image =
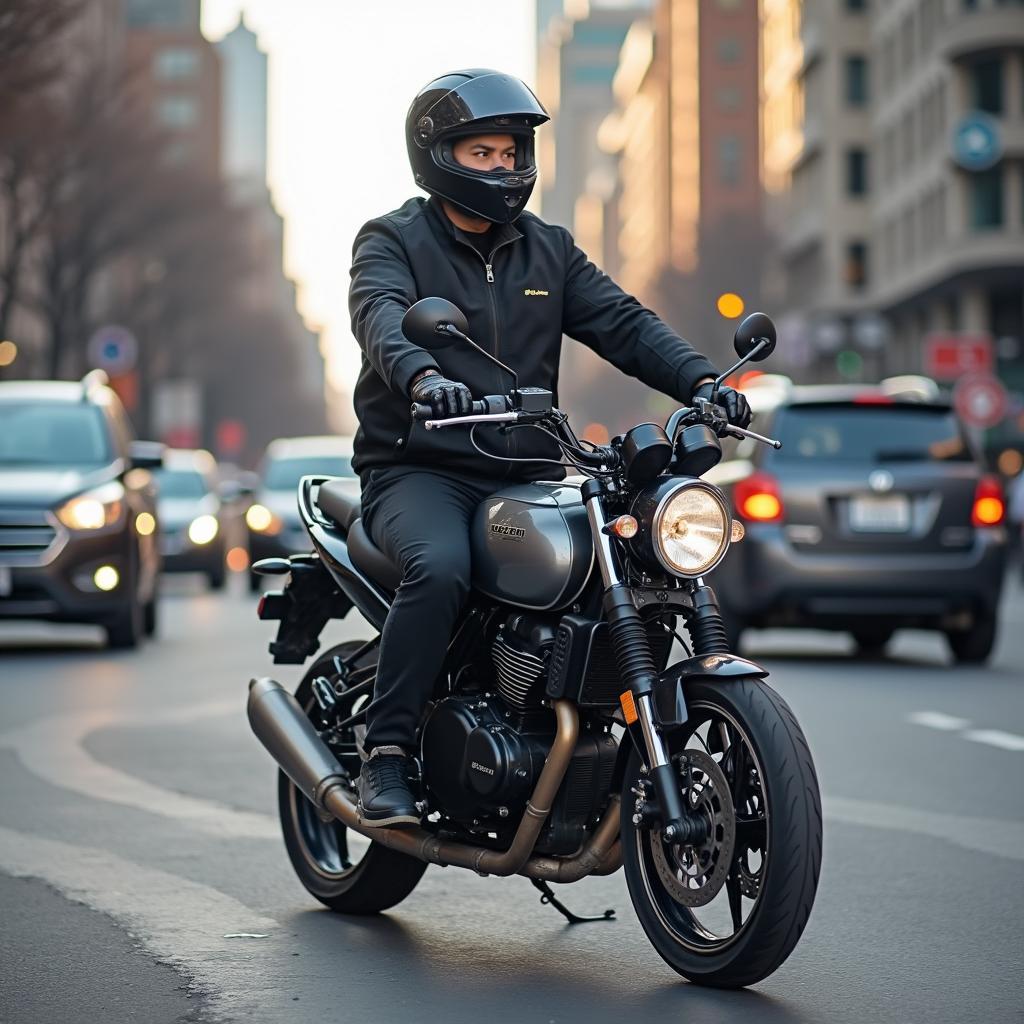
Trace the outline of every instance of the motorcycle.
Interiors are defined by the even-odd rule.
[[[562,904],[549,885],[624,870],[631,901],[650,942],[670,967],[692,982],[731,989],[757,983],[777,969],[794,949],[812,910],[821,861],[822,821],[819,788],[809,746],[789,706],[766,682],[767,670],[731,652],[716,597],[706,578],[744,535],[720,490],[700,478],[720,460],[722,437],[746,437],[779,447],[779,442],[729,424],[713,397],[728,374],[773,352],[776,336],[771,318],[756,312],[742,321],[733,340],[740,361],[715,382],[712,398],[675,411],[665,427],[645,422],[603,446],[579,440],[547,390],[519,386],[513,371],[485,353],[512,377],[511,391],[474,402],[471,415],[432,419],[429,406],[413,405],[413,420],[427,430],[464,429],[487,423],[544,430],[583,479],[509,484],[481,503],[472,527],[473,590],[454,631],[419,733],[420,827],[373,829],[361,823],[355,789],[381,631],[401,575],[367,535],[351,492],[327,477],[305,477],[297,499],[313,552],[255,564],[257,573],[288,575],[285,588],[262,596],[259,617],[280,622],[270,649],[276,663],[301,664],[316,652],[324,625],[357,609],[378,635],[334,647],[316,659],[293,695],[269,677],[251,681],[247,709],[252,728],[279,767],[279,817],[291,865],[309,893],[336,912],[368,915],[396,905],[413,890],[429,864],[461,866],[483,875],[525,875],[569,922],[612,918],[578,916]],[[446,300],[426,297],[407,310],[402,331],[424,349],[471,344],[465,315]],[[687,657],[667,665],[674,641]]]

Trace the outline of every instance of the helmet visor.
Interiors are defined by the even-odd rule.
[[[522,82],[511,76],[495,73],[467,80],[442,96],[424,113],[419,125],[429,137],[436,138],[438,134],[464,127],[471,127],[471,122],[487,121],[491,130],[534,127],[548,120],[548,116],[531,90]],[[429,126],[423,123],[429,118]]]

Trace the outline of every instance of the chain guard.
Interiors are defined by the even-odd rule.
[[[728,781],[717,762],[705,752],[693,749],[687,749],[673,758],[683,780],[683,795],[691,812],[710,821],[709,838],[700,846],[669,846],[662,841],[657,830],[648,834],[655,869],[662,883],[675,901],[688,908],[705,906],[717,896],[726,882],[735,852],[736,834],[736,819]]]

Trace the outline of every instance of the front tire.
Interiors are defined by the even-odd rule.
[[[106,626],[107,644],[109,648],[122,650],[135,649],[141,641],[144,633],[145,625],[145,612],[143,606],[134,595],[129,604],[119,613],[115,619]]]
[[[659,830],[633,824],[635,789],[642,778],[641,759],[634,749],[625,774],[622,795],[622,848],[628,888],[639,919],[654,948],[673,969],[692,982],[718,988],[739,988],[759,982],[776,970],[792,952],[806,924],[813,904],[821,864],[822,820],[819,788],[809,748],[793,713],[779,695],[759,679],[749,678],[720,683],[696,681],[685,687],[690,714],[687,724],[665,738],[674,763],[684,764],[687,750],[716,761],[729,788],[731,821],[716,829],[719,836],[730,830],[736,841],[720,843],[717,849],[728,849],[729,869],[714,896],[704,905],[686,872],[687,847],[676,854],[662,844]]]
[[[282,771],[278,774],[278,805],[285,845],[295,873],[308,892],[323,904],[336,912],[361,915],[375,914],[398,904],[413,891],[426,869],[427,863],[384,847],[348,829],[335,819],[324,822],[313,805]],[[317,708],[312,692],[312,681],[323,675],[333,687],[338,678],[334,658],[348,659],[364,644],[356,641],[339,645],[325,652],[310,667],[295,693],[298,703],[309,713]],[[348,771],[354,786],[360,763],[351,732],[347,730],[346,739],[352,739],[351,753],[338,755],[343,767]],[[357,662],[353,670],[364,679],[375,670],[376,654],[371,652]],[[343,692],[337,699],[342,719],[357,710],[363,697],[347,702]],[[354,789],[346,794],[355,801]]]

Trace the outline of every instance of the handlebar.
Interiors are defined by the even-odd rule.
[[[411,412],[413,420],[418,421],[423,421],[430,420],[433,416],[433,411],[430,405],[425,403],[412,403]],[[491,412],[496,410],[490,410],[488,401],[482,400],[471,402],[471,415],[486,415]],[[463,419],[460,417],[454,419]]]

